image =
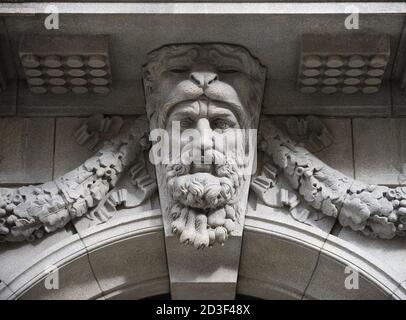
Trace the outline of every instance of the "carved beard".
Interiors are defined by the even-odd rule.
[[[210,173],[205,172],[189,173],[195,164],[187,165],[181,164],[167,165],[167,180],[169,191],[172,196],[173,200],[177,201],[186,206],[198,209],[215,209],[223,206],[228,203],[232,202],[235,198],[239,187],[241,183],[241,171],[233,159],[227,159],[225,155],[215,150],[211,150],[206,153],[206,157],[213,160],[211,165],[214,172]]]
[[[166,165],[166,176],[169,193],[173,200],[170,209],[169,215],[172,222],[172,231],[180,235],[180,241],[185,244],[192,244],[197,248],[203,248],[218,242],[222,245],[227,237],[235,228],[237,209],[235,203],[239,193],[242,179],[242,170],[237,164],[235,160],[216,150],[210,150],[204,154],[206,159],[212,159],[211,172],[201,172],[191,173],[195,164],[187,165],[181,163]]]

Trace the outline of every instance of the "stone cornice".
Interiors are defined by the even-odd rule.
[[[105,2],[101,7],[99,3],[85,2],[78,3],[66,2],[53,2],[52,5],[57,5],[60,14],[172,14],[262,14],[340,14],[344,14],[348,13],[346,8],[351,5],[356,5],[360,13],[367,14],[377,14],[406,13],[406,4],[402,2],[392,2],[389,6],[387,2],[345,2],[319,3],[315,2],[305,3],[264,3],[252,2],[230,3],[224,2],[220,3],[206,2],[140,2],[132,3],[124,2],[120,3],[114,2]],[[0,14],[13,14],[17,15],[38,14],[42,14],[50,4],[49,2],[42,2],[28,3],[6,3],[0,4]]]

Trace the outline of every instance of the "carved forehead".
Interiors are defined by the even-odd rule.
[[[152,52],[148,56],[148,61],[144,69],[144,76],[148,76],[150,81],[154,80],[164,71],[173,64],[179,64],[190,65],[196,62],[204,61],[212,64],[216,66],[238,66],[241,70],[254,79],[263,79],[265,71],[257,59],[252,56],[245,48],[236,45],[214,44],[205,44],[201,45],[195,44],[182,44],[176,45],[166,46]]]
[[[225,105],[219,104],[218,103],[214,104],[211,102],[198,100],[193,102],[185,102],[178,105],[177,107],[170,111],[168,117],[169,121],[177,120],[188,117],[193,118],[202,118],[200,117],[212,118],[219,117],[232,119],[238,122],[238,115],[232,110]]]

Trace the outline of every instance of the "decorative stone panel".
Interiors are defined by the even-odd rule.
[[[68,92],[72,92],[76,94],[84,94],[90,92],[98,94],[106,94],[110,92],[110,86],[112,81],[108,49],[107,37],[99,36],[50,36],[28,35],[22,39],[19,51],[20,60],[24,70],[25,76],[31,92],[37,94],[43,94],[48,92],[56,94],[63,94]]]
[[[351,36],[306,34],[302,36],[302,47],[298,79],[298,89],[303,93],[310,94],[319,91],[325,94],[332,94],[338,92],[349,94],[360,92],[367,94],[375,93],[379,91],[390,55],[390,44],[389,37],[385,35],[363,35]]]

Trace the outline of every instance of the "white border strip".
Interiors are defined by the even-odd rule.
[[[145,2],[131,3],[114,3],[110,2],[104,3],[70,3],[64,2],[46,3],[42,2],[33,3],[28,2],[24,3],[0,3],[0,15],[21,15],[40,14],[46,11],[47,6],[53,5],[57,7],[60,13],[65,14],[262,14],[266,15],[271,14],[349,14],[352,6],[358,8],[360,14],[402,14],[406,13],[406,2],[376,2],[318,3],[314,2],[308,3],[232,3],[228,2],[196,3],[186,2],[182,3],[176,2],[159,2],[149,3]]]

